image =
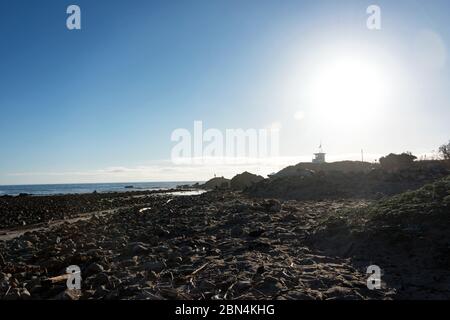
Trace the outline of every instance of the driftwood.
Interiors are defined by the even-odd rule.
[[[192,272],[190,276],[193,276],[198,273],[206,267],[209,263],[205,263],[205,264],[198,268],[194,271]]]
[[[65,274],[63,275],[57,276],[55,277],[49,278],[46,280],[53,282],[51,283],[56,283],[60,282],[65,281],[72,275],[69,274]]]
[[[44,286],[49,286],[53,284],[62,282],[67,281],[72,274],[65,274],[63,275],[57,276],[45,279],[41,281],[41,284]]]

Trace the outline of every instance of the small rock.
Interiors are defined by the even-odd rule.
[[[151,271],[158,273],[162,271],[165,267],[166,266],[162,263],[157,261],[155,262],[148,262],[143,265],[145,266],[143,266],[146,271],[153,272]]]
[[[140,255],[148,252],[150,250],[147,247],[141,244],[136,244],[131,247],[131,253],[134,255]]]
[[[282,207],[281,203],[278,200],[274,199],[269,199],[264,202],[264,206],[266,210],[266,211],[274,213],[280,212]]]
[[[193,248],[190,246],[184,246],[180,247],[180,249],[183,254],[183,255],[187,255],[192,253],[193,252]]]
[[[24,249],[29,249],[33,248],[33,243],[29,241],[24,241],[21,246]]]
[[[101,265],[97,263],[92,263],[87,267],[85,271],[87,276],[94,274],[100,273],[104,271],[104,267]]]
[[[16,300],[20,299],[21,295],[20,293],[20,289],[18,288],[11,288],[8,293],[4,298],[6,300]]]
[[[335,286],[327,290],[324,294],[325,295],[327,299],[351,299],[351,300],[360,298],[360,296],[353,294],[353,293],[352,289],[344,287],[339,286]]]
[[[27,300],[31,298],[31,294],[30,293],[26,288],[22,288],[20,292],[20,295],[21,299]]]
[[[283,289],[283,286],[281,282],[274,278],[270,276],[264,279],[262,283],[257,286],[257,289],[263,293],[270,296],[277,294],[279,291]]]
[[[243,233],[243,229],[239,226],[234,226],[230,231],[230,235],[233,237],[240,237]]]
[[[107,288],[103,285],[101,286],[95,291],[94,296],[96,298],[100,298],[105,296],[109,294],[110,292],[110,290],[106,289]]]
[[[10,275],[2,272],[0,272],[0,281],[7,280],[11,279],[10,278]]]
[[[265,231],[264,229],[260,228],[255,230],[254,230],[248,233],[250,234],[247,234],[251,237],[260,237]]]
[[[278,238],[281,240],[285,240],[289,241],[297,239],[298,237],[295,233],[289,232],[284,232],[286,233],[282,233],[278,234]]]
[[[110,283],[110,279],[108,275],[106,273],[102,272],[103,273],[98,273],[98,274],[87,279],[87,280],[91,282],[94,287],[97,287],[103,285],[109,285]]]
[[[136,266],[137,262],[137,256],[134,256],[133,258],[125,260],[120,261],[119,264],[120,266],[125,267],[131,267]]]
[[[239,281],[234,285],[234,289],[238,292],[241,292],[246,290],[250,288],[251,288],[251,281],[247,280],[243,281]]]
[[[55,296],[54,300],[77,300],[80,298],[81,294],[82,293],[78,290],[70,290],[68,289]]]
[[[6,291],[8,289],[10,285],[8,280],[0,280],[0,291]]]
[[[291,292],[285,297],[289,300],[314,300],[314,297],[312,297],[303,292]]]

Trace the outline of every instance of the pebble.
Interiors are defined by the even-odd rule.
[[[87,267],[85,271],[85,275],[88,276],[93,274],[100,273],[104,271],[104,267],[100,264],[96,263],[92,263]]]
[[[230,231],[231,238],[232,237],[236,237],[234,238],[240,237],[243,233],[244,232],[242,228],[243,227],[238,226],[234,226]]]
[[[165,267],[166,266],[162,263],[160,262],[148,262],[143,265],[143,266],[146,271],[152,271],[158,273],[162,271]]]

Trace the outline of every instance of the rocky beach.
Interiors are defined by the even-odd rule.
[[[218,189],[195,195],[183,195],[171,193],[129,193],[72,195],[43,197],[0,197],[0,299],[136,299],[140,300],[179,299],[264,299],[324,300],[337,299],[450,299],[449,246],[450,181],[447,176],[417,190],[378,200],[357,198],[306,200],[291,200],[252,196],[248,192]],[[68,290],[65,281],[55,282],[50,280],[65,274],[66,267],[76,265],[81,268],[82,290]],[[366,268],[374,264],[383,268],[382,289],[368,290]]]
[[[125,318],[136,316],[163,319],[265,318],[281,319],[322,316],[324,310],[331,310],[331,319],[338,317],[337,307],[345,318],[373,316],[382,319],[391,314],[385,307],[398,304],[403,315],[425,305],[426,318],[436,309],[434,301],[450,299],[450,0],[345,1],[269,0],[121,1],[117,0],[73,1],[0,0],[0,151],[0,301],[2,318],[10,306],[14,317],[27,310],[36,318],[42,305],[44,317],[96,317],[87,306]]]

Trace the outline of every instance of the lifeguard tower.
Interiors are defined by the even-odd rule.
[[[313,158],[312,163],[325,163],[325,157],[326,153],[324,153],[322,147],[322,142],[319,147],[319,151],[318,153],[314,153],[314,160]]]

